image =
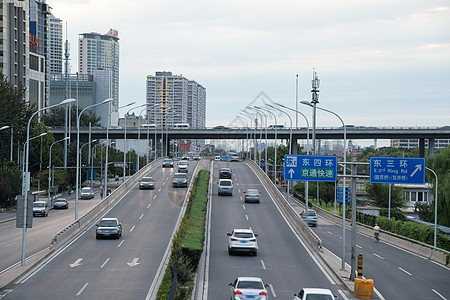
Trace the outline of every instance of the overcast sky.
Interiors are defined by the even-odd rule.
[[[298,99],[311,101],[311,83],[313,68],[317,72],[320,82],[319,105],[340,115],[346,124],[373,126],[450,126],[450,2],[446,0],[353,0],[349,1],[321,0],[312,1],[296,0],[268,1],[264,0],[190,1],[172,0],[128,1],[104,0],[47,0],[55,16],[67,22],[71,49],[72,74],[78,71],[78,34],[89,32],[107,33],[110,27],[119,31],[120,43],[120,106],[136,100],[139,105],[145,103],[145,84],[147,75],[154,75],[155,71],[171,71],[197,81],[207,89],[207,126],[228,125],[236,115],[262,93],[273,101],[295,108],[296,90],[296,75],[299,75]],[[317,127],[341,126],[340,121],[332,115],[318,111]],[[309,107],[299,104],[298,108],[310,119],[312,113]],[[299,126],[305,126],[305,119],[299,119]],[[282,123],[289,121],[280,115]],[[253,103],[261,104],[262,98]]]

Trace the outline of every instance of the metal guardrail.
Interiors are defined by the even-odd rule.
[[[446,261],[445,256],[450,255],[450,251],[444,250],[446,249],[436,248],[431,245],[400,235],[384,230],[380,230],[380,239],[386,242],[391,243],[405,250],[427,257],[432,260],[445,265]],[[318,215],[330,221],[338,224],[342,224],[342,218],[323,209],[310,202],[311,205]],[[373,235],[373,231],[372,227],[361,223],[357,222],[356,227],[357,232],[372,237]],[[351,229],[351,220],[346,219],[346,228]]]
[[[106,198],[77,220],[76,220],[54,235],[52,237],[50,247],[51,250],[57,249],[61,245],[83,229],[94,219],[100,215],[109,205],[113,203],[122,197],[128,191],[129,187],[135,184],[136,182],[153,168],[161,163],[163,159],[157,159],[149,164],[149,165],[141,169],[131,177],[123,184],[122,184],[109,195]]]
[[[282,213],[286,218],[289,222],[292,227],[299,235],[303,236],[315,252],[322,252],[322,240],[316,235],[299,215],[286,200],[282,194],[260,167],[252,160],[246,160],[247,163],[255,173],[261,181],[271,196],[275,201],[275,203],[279,208]]]

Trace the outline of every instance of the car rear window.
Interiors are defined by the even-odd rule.
[[[222,186],[231,186],[232,185],[230,181],[223,181],[219,184]]]
[[[264,288],[262,283],[258,281],[239,281],[237,287],[237,288],[244,289],[262,289]]]
[[[243,238],[252,238],[253,236],[254,235],[250,233],[246,233],[236,232],[238,233],[234,233],[234,237]]]
[[[329,295],[312,294],[308,294],[310,295],[307,295],[305,299],[308,300],[333,300],[333,298]]]
[[[155,181],[151,178],[143,178],[142,177],[141,182],[152,182]]]
[[[103,220],[99,223],[99,227],[115,227],[117,226],[117,222],[114,220]]]

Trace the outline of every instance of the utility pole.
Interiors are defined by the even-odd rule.
[[[352,157],[351,172],[352,175],[351,180],[351,203],[352,207],[351,230],[351,263],[350,281],[354,281],[355,277],[356,269],[356,216],[356,182],[357,170],[356,157]],[[345,186],[343,189],[343,201],[345,201]],[[344,164],[344,168],[346,167]]]
[[[70,53],[68,38],[67,21],[66,24],[66,30],[65,53],[65,78],[66,82],[65,91],[65,99],[69,99],[70,97],[69,85],[70,67],[69,61]],[[70,135],[70,125],[68,125],[70,121],[70,114],[71,104],[66,104],[65,111],[65,137],[69,137]],[[70,138],[64,141],[64,167],[66,170],[67,166],[68,148],[68,143],[70,143]]]

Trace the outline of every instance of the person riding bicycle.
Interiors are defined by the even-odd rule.
[[[376,222],[374,228],[373,226],[374,236],[375,240],[378,241],[379,239],[380,228]]]

